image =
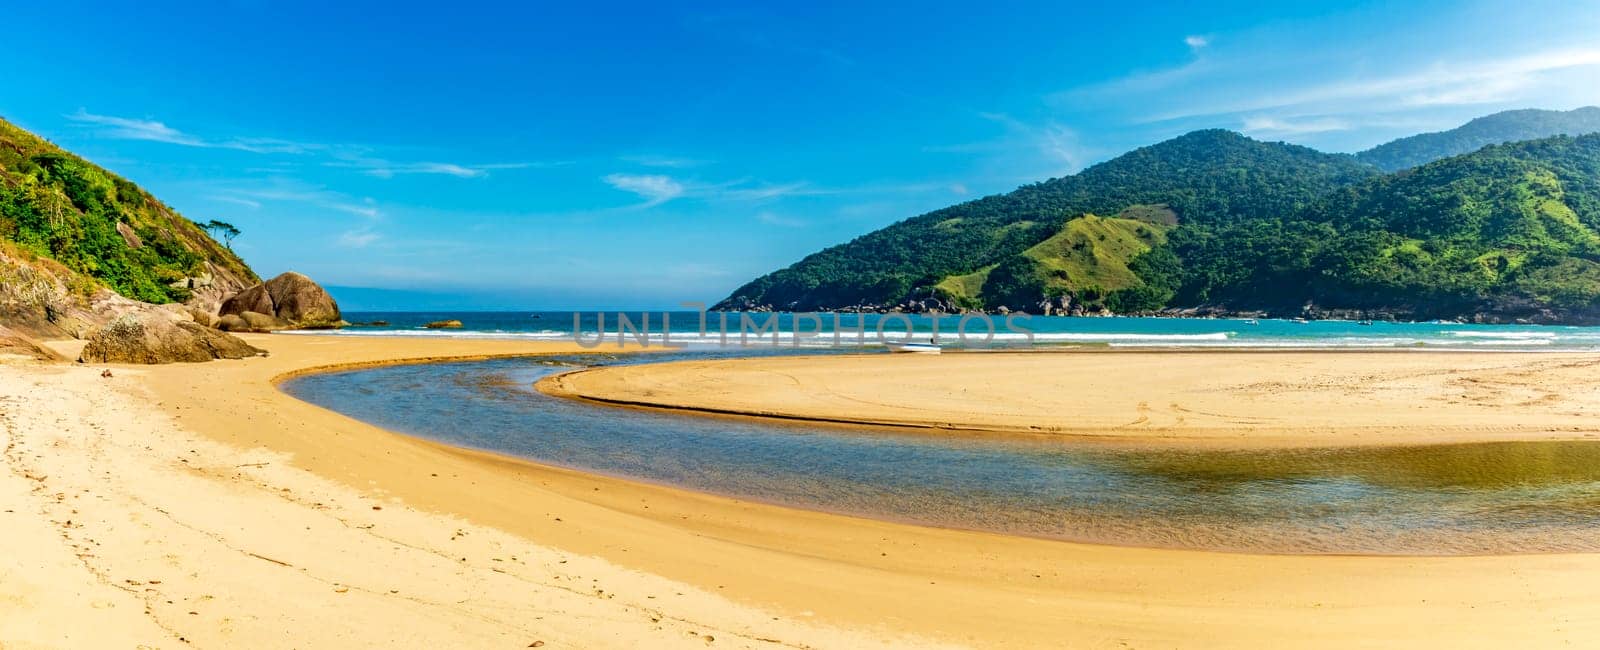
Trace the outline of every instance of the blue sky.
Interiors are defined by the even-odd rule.
[[[294,268],[332,286],[386,288],[400,293],[336,292],[349,306],[560,308],[665,307],[687,300],[715,301],[744,281],[822,248],[921,212],[1068,173],[1133,148],[1199,128],[1220,127],[1335,151],[1352,151],[1510,107],[1572,108],[1600,101],[1600,3],[1292,3],[1005,3],[803,3],[766,9],[743,3],[619,3],[595,7],[460,3],[143,3],[138,10],[65,1],[24,3],[6,9],[10,60],[0,92],[0,114],[143,185],[190,218],[232,221],[244,231],[235,248],[264,276]]]

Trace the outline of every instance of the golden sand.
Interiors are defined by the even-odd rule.
[[[1600,555],[1427,558],[1267,556],[1097,546],[918,527],[794,510],[568,471],[399,436],[288,397],[274,388],[273,379],[308,367],[426,358],[554,352],[562,346],[511,342],[254,335],[249,342],[272,351],[270,358],[162,367],[112,367],[114,378],[99,378],[100,367],[0,364],[6,472],[0,472],[0,523],[9,533],[0,540],[0,636],[9,647],[133,645],[219,647],[525,647],[538,640],[550,647],[863,647],[944,643],[982,647],[1348,647],[1354,645],[1477,647],[1586,645],[1600,634]],[[1125,389],[1158,394],[1166,377],[1214,371],[1248,355],[1224,352],[1148,362],[1144,356],[1094,355],[1094,364],[1150,363],[1164,372]],[[858,398],[881,401],[880,383],[868,383]],[[1472,364],[1505,364],[1511,358],[1486,354]],[[1566,415],[1552,415],[1549,430],[1567,425]]]
[[[1267,444],[1375,444],[1533,439],[1579,439],[1600,436],[1600,355],[1579,353],[1247,352],[1117,352],[822,356],[680,361],[671,363],[597,368],[547,378],[538,387],[553,394],[627,405],[695,410],[715,413],[924,428],[1069,435],[1137,439],[1175,439]]]

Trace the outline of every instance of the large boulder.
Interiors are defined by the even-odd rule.
[[[89,362],[156,364],[179,362],[201,362],[216,359],[237,359],[260,355],[264,352],[231,335],[182,318],[165,309],[149,308],[129,311],[117,317],[91,335],[81,354],[80,361]]]
[[[251,331],[262,332],[270,332],[275,330],[292,329],[293,325],[281,319],[271,315],[252,311],[244,311],[237,315],[248,325]]]
[[[248,332],[253,331],[249,324],[239,315],[230,314],[221,317],[217,319],[213,326],[217,329],[228,332]]]
[[[339,308],[331,296],[319,285],[306,276],[295,272],[286,272],[264,283],[250,287],[229,298],[220,305],[219,316],[238,315],[242,317],[248,311],[273,317],[285,323],[286,327],[276,327],[271,329],[336,327],[342,324]]]

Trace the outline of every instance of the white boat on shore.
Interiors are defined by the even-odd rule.
[[[901,343],[888,345],[888,349],[894,353],[940,354],[942,349],[939,345],[932,343]]]

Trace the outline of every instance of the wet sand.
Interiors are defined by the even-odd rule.
[[[1147,441],[1167,439],[1253,444],[1335,445],[1600,438],[1600,355],[1579,353],[1241,352],[1118,351],[1063,353],[980,353],[933,355],[867,355],[706,360],[590,369],[549,378],[538,384],[547,393],[615,404],[818,421],[938,429],[1087,436]]]
[[[311,367],[397,360],[562,351],[558,345],[483,341],[255,335],[246,338],[273,353],[270,358],[165,367],[112,367],[115,378],[101,379],[100,368],[20,364],[0,365],[7,461],[0,496],[16,529],[32,532],[0,540],[0,603],[0,637],[10,642],[78,646],[89,635],[175,647],[179,636],[199,647],[317,647],[450,645],[468,647],[627,647],[632,645],[718,647],[861,647],[942,643],[988,647],[1346,647],[1364,644],[1466,647],[1582,645],[1600,636],[1600,555],[1427,558],[1266,556],[1096,546],[908,526],[769,506],[562,470],[403,437],[295,400],[276,390],[273,379]]]

